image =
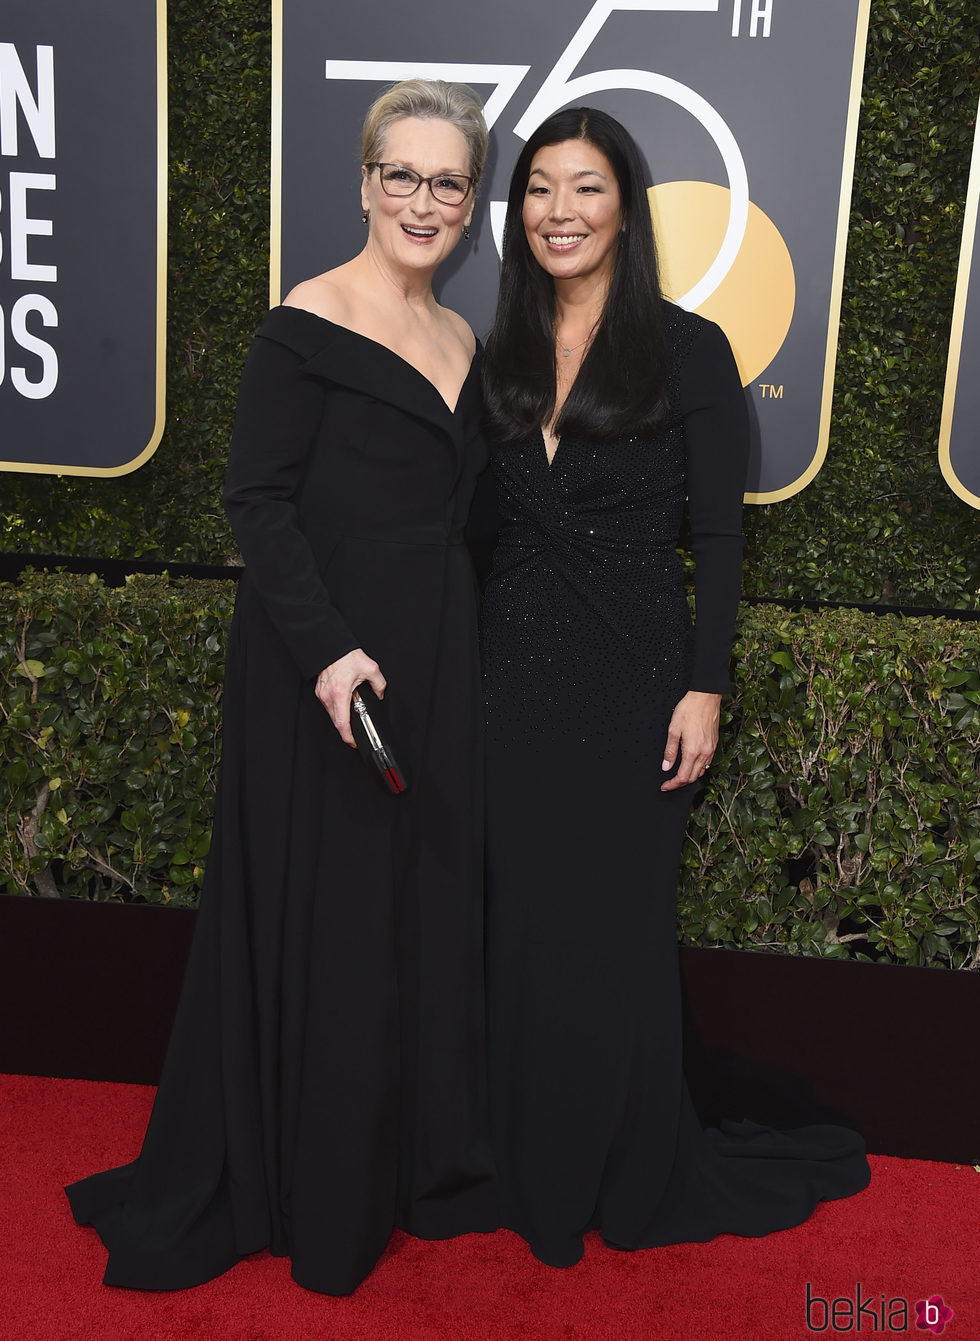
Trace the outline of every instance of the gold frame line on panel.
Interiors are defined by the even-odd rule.
[[[825,461],[829,442],[847,240],[856,155],[858,127],[869,24],[871,0],[859,0],[856,18],[853,59],[842,165],[834,263],[833,267],[821,404],[816,449],[808,467],[795,481],[781,489],[763,493],[745,492],[745,503],[762,504],[782,501],[795,495],[812,482]]]
[[[975,508],[980,508],[980,497],[960,481],[952,465],[950,450],[954,409],[972,261],[976,237],[978,214],[980,210],[980,120],[976,125],[960,250],[956,287],[952,316],[948,358],[940,427],[938,455],[943,476],[952,492]],[[980,302],[980,293],[974,296],[974,302]],[[976,115],[980,119],[980,104]]]
[[[156,185],[157,199],[156,222],[156,308],[155,331],[156,352],[155,367],[155,409],[153,430],[147,445],[130,461],[118,467],[95,467],[61,464],[29,463],[0,461],[0,471],[61,476],[116,477],[133,472],[145,463],[156,450],[163,436],[166,413],[166,298],[168,205],[167,194],[168,155],[167,24],[166,0],[156,0],[156,114],[157,126]]]
[[[283,22],[283,0],[272,0],[271,143],[270,168],[270,248],[269,271],[269,307],[275,307],[281,303],[282,191],[282,112]]]

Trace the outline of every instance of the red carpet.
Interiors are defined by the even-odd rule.
[[[429,1244],[398,1234],[373,1274],[350,1299],[334,1299],[306,1292],[290,1280],[287,1261],[258,1254],[207,1286],[171,1294],[120,1291],[100,1284],[106,1254],[94,1231],[74,1226],[61,1185],[137,1154],[153,1092],[148,1087],[11,1076],[0,1078],[0,1137],[4,1167],[0,1235],[0,1335],[7,1341],[137,1341],[163,1339],[373,1341],[645,1341],[649,1339],[771,1341],[812,1336],[816,1327],[830,1335],[904,1334],[928,1339],[935,1333],[916,1329],[915,1302],[938,1293],[954,1313],[943,1334],[947,1341],[980,1339],[980,1175],[971,1167],[874,1157],[871,1188],[847,1201],[822,1204],[807,1224],[757,1241],[725,1236],[705,1245],[682,1245],[633,1254],[612,1251],[590,1234],[584,1262],[563,1272],[537,1264],[518,1237],[507,1232]],[[839,1301],[833,1321],[817,1300]],[[813,1300],[807,1327],[807,1281]],[[907,1305],[907,1330],[901,1327],[903,1300]],[[857,1317],[857,1283],[864,1312]]]

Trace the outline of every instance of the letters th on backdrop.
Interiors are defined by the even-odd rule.
[[[848,211],[870,0],[577,0],[497,0],[487,7],[426,0],[424,9],[388,0],[365,6],[324,6],[320,0],[274,0],[274,116],[271,302],[277,303],[293,284],[353,256],[363,244],[359,197],[359,132],[366,106],[387,82],[415,75],[463,80],[482,94],[494,132],[471,244],[461,243],[437,280],[440,299],[461,311],[481,335],[490,324],[497,282],[499,236],[510,173],[525,138],[551,113],[568,105],[594,105],[616,116],[633,132],[649,161],[653,212],[667,296],[721,324],[735,348],[755,430],[748,499],[766,503],[791,496],[810,482],[823,462],[828,436]]]
[[[46,0],[5,9],[0,30],[0,465],[6,470],[85,475],[116,475],[135,469],[153,453],[163,429],[166,142],[165,0]]]
[[[980,378],[976,375],[980,365],[980,210],[980,114],[979,110],[967,197],[940,434],[939,457],[944,476],[952,491],[976,508],[980,508]]]

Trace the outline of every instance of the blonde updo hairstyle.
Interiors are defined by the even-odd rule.
[[[467,85],[439,80],[409,79],[395,84],[383,92],[371,105],[365,118],[362,133],[362,165],[367,165],[383,159],[385,139],[392,123],[404,118],[441,119],[455,126],[465,138],[469,155],[469,172],[475,188],[483,171],[488,141],[488,133],[479,98]]]

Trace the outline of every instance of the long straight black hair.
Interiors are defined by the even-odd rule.
[[[494,323],[487,344],[484,372],[486,418],[489,435],[501,441],[521,438],[552,419],[556,398],[555,295],[553,280],[535,260],[526,237],[522,214],[532,160],[540,148],[580,138],[597,147],[610,162],[619,187],[623,228],[618,241],[610,286],[599,325],[555,426],[555,433],[599,439],[658,431],[666,417],[666,350],[664,312],[642,158],[636,143],[621,124],[601,110],[580,107],[561,110],[546,120],[530,137],[518,159],[510,183],[505,224],[500,288]]]

